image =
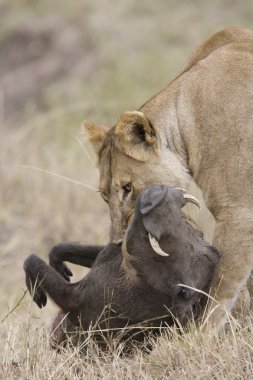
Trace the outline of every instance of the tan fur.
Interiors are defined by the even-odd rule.
[[[106,132],[107,132],[108,128],[105,127],[105,126],[92,123],[85,121],[83,124],[83,128],[84,130],[87,134],[89,138],[89,140],[92,144],[95,151],[98,153],[103,139]]]
[[[103,135],[99,151],[100,189],[108,198],[112,222],[111,240],[115,241],[120,240],[127,226],[129,216],[138,193],[147,186],[163,183],[168,185],[186,187],[190,174],[203,192],[206,203],[216,221],[214,243],[223,255],[215,273],[212,285],[213,293],[222,306],[216,309],[211,318],[211,323],[219,327],[224,319],[224,307],[231,308],[236,301],[241,288],[246,284],[253,267],[253,39],[253,32],[245,29],[227,29],[216,34],[198,48],[183,71],[171,84],[144,104],[139,111],[124,113],[116,126]],[[126,184],[131,185],[131,192],[124,191]],[[92,143],[92,131],[88,130]],[[138,118],[137,125],[132,121]]]
[[[119,150],[124,152],[127,155],[139,161],[146,162],[153,158],[150,152],[158,154],[157,149],[157,144],[155,136],[152,133],[153,131],[143,113],[137,111],[132,112],[125,112],[120,116],[120,120],[117,124],[115,131],[115,144]],[[138,126],[142,126],[143,132],[145,135],[145,143],[149,149],[144,150],[139,148],[140,144],[138,138],[133,132],[134,129],[139,128]]]

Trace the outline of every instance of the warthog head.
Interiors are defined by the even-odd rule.
[[[134,217],[125,235],[122,248],[123,254],[123,265],[130,281],[135,284],[142,283],[148,284],[153,290],[163,294],[167,294],[167,306],[171,313],[177,317],[181,318],[191,313],[191,306],[196,304],[201,297],[201,293],[189,288],[194,288],[208,291],[208,286],[211,279],[214,267],[220,256],[216,249],[205,241],[201,232],[195,229],[187,223],[182,216],[182,208],[189,202],[197,204],[197,200],[181,189],[169,188],[164,185],[149,187],[137,198]]]

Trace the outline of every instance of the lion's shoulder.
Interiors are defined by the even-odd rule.
[[[226,45],[234,43],[238,43],[248,41],[252,41],[253,46],[253,31],[249,29],[239,28],[226,28],[216,33],[210,38],[199,46],[190,57],[187,64],[182,71],[178,76],[180,76],[191,69],[195,65],[200,61],[204,59],[216,50]]]

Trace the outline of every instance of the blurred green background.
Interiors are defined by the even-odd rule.
[[[95,158],[90,146],[80,133],[80,125],[85,118],[110,126],[114,124],[122,111],[136,109],[151,96],[167,85],[184,66],[189,55],[198,44],[220,29],[231,26],[253,28],[253,2],[244,0],[213,0],[127,1],[99,0],[73,1],[26,0],[12,1],[2,0],[0,4],[0,120],[1,136],[0,159],[0,240],[1,273],[0,278],[0,319],[4,317],[21,296],[25,287],[22,265],[26,256],[33,251],[45,258],[52,245],[63,240],[80,240],[91,243],[106,243],[108,239],[109,217],[107,208],[97,192],[48,174],[22,166],[29,165],[67,177],[96,188],[98,176],[95,166]],[[48,310],[38,314],[42,319],[48,314]],[[19,311],[25,310],[27,304],[23,303]]]

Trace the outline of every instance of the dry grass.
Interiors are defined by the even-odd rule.
[[[252,317],[245,318],[240,327],[236,328],[232,321],[230,327],[223,336],[202,336],[193,325],[190,332],[181,334],[174,328],[164,331],[158,341],[151,338],[147,341],[153,346],[152,352],[146,352],[136,347],[130,355],[122,355],[122,344],[117,348],[106,353],[99,350],[92,340],[88,338],[85,352],[76,347],[69,346],[58,353],[49,348],[49,342],[50,336],[48,330],[44,327],[42,322],[36,324],[31,312],[26,315],[25,320],[21,321],[18,315],[12,315],[8,322],[8,334],[1,351],[0,371],[3,379],[56,379],[119,379],[194,379],[252,379],[253,369],[253,344]]]
[[[94,161],[94,157],[87,142],[82,148],[76,138],[80,138],[79,124],[89,118],[112,125],[122,110],[137,108],[151,95],[169,82],[184,64],[186,57],[197,44],[212,33],[226,26],[253,27],[253,7],[247,0],[236,1],[216,0],[209,2],[197,0],[187,2],[182,0],[137,2],[132,0],[119,2],[94,0],[80,2],[42,1],[21,0],[17,2],[2,1],[0,7],[1,30],[0,95],[1,138],[0,159],[0,254],[1,258],[0,297],[0,325],[1,354],[0,363],[0,379],[117,379],[164,379],[250,379],[253,375],[252,349],[253,345],[252,316],[245,313],[240,317],[241,329],[235,326],[220,338],[192,333],[180,335],[175,331],[160,338],[149,355],[138,350],[132,357],[120,357],[120,349],[110,354],[99,353],[90,341],[87,353],[82,355],[76,350],[70,347],[59,354],[49,349],[49,326],[56,310],[50,301],[44,311],[31,304],[28,294],[15,309],[23,294],[25,288],[22,264],[27,255],[34,252],[45,258],[52,245],[64,240],[79,240],[91,243],[106,243],[108,238],[109,216],[107,208],[96,191],[87,188],[82,183],[96,188],[98,175],[93,163],[87,157],[87,150]],[[76,184],[44,172],[36,171],[23,165],[37,167],[75,180],[82,184]],[[84,275],[85,271],[74,267],[75,279]],[[205,213],[202,217],[203,223],[209,227],[210,220]]]

